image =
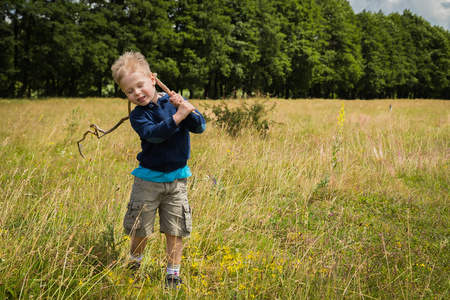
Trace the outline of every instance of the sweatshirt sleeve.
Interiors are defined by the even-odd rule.
[[[195,112],[199,115],[192,113],[184,120],[183,121],[188,130],[193,133],[199,134],[204,132],[206,128],[206,122],[202,114],[196,109]]]
[[[166,118],[158,122],[152,113],[140,110],[134,110],[130,116],[130,122],[133,128],[140,137],[145,140],[151,143],[160,143],[168,139],[171,135],[175,133],[177,126],[173,118]]]

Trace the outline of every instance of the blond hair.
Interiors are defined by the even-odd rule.
[[[145,58],[141,53],[137,52],[129,51],[120,56],[111,67],[113,79],[116,83],[120,85],[120,81],[126,76],[135,72],[141,72],[145,75],[149,76],[152,74],[148,63]]]

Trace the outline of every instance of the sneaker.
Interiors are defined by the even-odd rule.
[[[140,269],[141,265],[141,263],[135,260],[130,260],[132,261],[129,261],[127,265],[127,269],[132,271],[136,272]]]
[[[130,260],[132,261],[129,261],[126,267],[130,272],[130,278],[137,279],[141,278],[140,277],[139,274],[139,270],[141,266],[141,263],[135,260]]]
[[[168,274],[167,276],[166,274],[165,284],[166,288],[176,289],[180,288],[183,283],[182,280],[179,275]]]

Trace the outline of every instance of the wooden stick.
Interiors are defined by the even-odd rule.
[[[129,116],[125,116],[127,117],[122,118],[117,124],[110,129],[108,130],[104,130],[100,128],[95,124],[91,124],[90,127],[94,130],[89,130],[84,133],[82,139],[78,140],[77,143],[79,152],[82,157],[85,158],[85,157],[82,152],[82,146],[81,142],[85,139],[87,134],[92,134],[96,136],[99,139],[115,130],[116,129],[124,122],[129,119]]]
[[[77,142],[79,153],[84,159],[85,157],[82,152],[82,146],[81,142],[85,140],[86,136],[89,134],[91,134],[95,136],[99,139],[115,130],[116,129],[124,122],[129,119],[129,115],[131,111],[131,101],[128,101],[128,116],[124,117],[114,126],[110,129],[108,130],[104,130],[100,128],[95,124],[91,124],[90,127],[94,130],[89,130],[84,133],[82,138],[79,140]],[[165,92],[169,95],[170,95],[170,91],[168,87],[159,80],[156,76],[156,74],[154,74],[155,76],[156,82],[163,90]],[[196,111],[193,111],[194,114],[199,115]]]
[[[156,84],[157,82],[158,86],[160,86],[162,90],[170,96],[170,91],[168,87],[157,78],[155,74],[154,75],[156,80]],[[198,116],[200,115],[195,111],[193,111],[191,112]]]

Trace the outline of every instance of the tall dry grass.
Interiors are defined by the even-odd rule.
[[[124,269],[129,241],[120,228],[132,181],[130,172],[136,165],[135,156],[139,150],[139,140],[127,122],[114,132],[98,140],[90,136],[83,143],[86,160],[79,157],[76,142],[93,122],[107,130],[126,114],[126,102],[118,99],[50,99],[38,101],[0,100],[0,162],[2,166],[0,200],[0,299],[141,299],[167,298],[302,299],[330,298],[343,299],[448,299],[450,286],[449,249],[449,103],[445,101],[419,100],[337,101],[325,100],[260,100],[278,103],[268,117],[276,123],[264,139],[248,128],[234,138],[209,122],[205,134],[192,136],[192,157],[189,164],[194,174],[189,181],[189,194],[194,216],[194,231],[191,238],[186,240],[182,270],[185,286],[178,292],[166,292],[162,283],[165,262],[164,239],[158,232],[151,236],[141,273],[147,278],[135,284]],[[205,101],[192,101],[200,110]]]

